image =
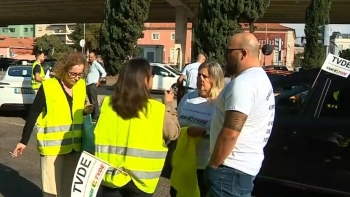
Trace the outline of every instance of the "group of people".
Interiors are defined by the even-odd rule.
[[[272,86],[259,61],[259,44],[255,36],[249,33],[241,33],[233,36],[228,44],[226,72],[231,78],[225,86],[224,72],[217,62],[206,62],[205,55],[199,55],[195,65],[189,65],[178,81],[182,83],[184,78],[190,84],[176,111],[173,104],[174,94],[172,90],[164,92],[163,102],[152,99],[150,93],[154,75],[148,61],[144,59],[130,59],[121,69],[112,95],[106,96],[103,101],[94,132],[95,156],[109,163],[111,167],[104,176],[98,195],[102,197],[151,197],[156,190],[167,156],[170,152],[168,147],[176,142],[181,134],[181,127],[187,127],[187,136],[200,138],[196,151],[198,184],[201,196],[226,197],[250,196],[253,189],[253,182],[260,169],[264,156],[263,149],[269,137],[274,117],[274,100]],[[24,128],[22,139],[13,152],[14,158],[23,153],[32,131],[35,126],[40,156],[44,197],[70,197],[73,174],[82,150],[81,143],[84,115],[91,113],[93,109],[86,104],[87,90],[89,91],[89,76],[85,77],[85,70],[91,68],[83,55],[77,52],[70,52],[58,61],[54,69],[55,77],[42,81],[39,88],[29,117]],[[176,197],[177,191],[173,186],[170,191],[172,197]],[[35,81],[37,72],[33,72],[33,81]],[[187,181],[185,176],[182,181]],[[195,86],[191,84],[195,80]]]
[[[264,156],[263,149],[267,142],[271,132],[274,119],[274,109],[275,103],[272,86],[266,73],[260,65],[259,56],[260,47],[255,35],[248,33],[241,33],[233,36],[230,40],[226,49],[227,61],[225,73],[217,62],[202,63],[204,56],[200,54],[197,58],[197,62],[189,65],[183,71],[178,82],[182,83],[183,78],[187,82],[185,86],[188,93],[182,98],[178,106],[178,116],[181,127],[187,127],[187,134],[191,137],[202,137],[197,146],[196,154],[197,166],[197,180],[200,193],[200,197],[204,197],[208,194],[212,197],[250,197],[254,186],[253,182],[261,167]],[[176,197],[177,190],[172,187],[170,192],[172,197]],[[193,81],[196,81],[196,88],[193,88]],[[186,176],[182,179],[186,183]]]

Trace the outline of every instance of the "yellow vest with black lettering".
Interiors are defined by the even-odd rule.
[[[51,156],[56,155],[67,154],[73,151],[81,151],[83,114],[84,106],[85,108],[86,92],[85,81],[81,78],[73,87],[73,99],[72,110],[71,110],[63,89],[59,81],[55,78],[43,82],[43,87],[46,99],[46,109],[39,116],[37,120],[37,135],[39,154],[44,155]]]
[[[95,139],[95,156],[109,163],[111,167],[104,176],[102,184],[111,188],[118,188],[122,187],[131,181],[142,191],[151,194],[155,192],[164,164],[168,149],[163,139],[163,127],[165,111],[165,105],[153,99],[148,99],[147,114],[139,113],[140,117],[126,120],[117,115],[110,105],[110,98],[108,95],[103,102],[100,116],[94,131]]]
[[[40,63],[39,64],[36,60],[32,65],[32,76],[31,83],[32,89],[36,90],[39,89],[42,83],[35,80],[35,76],[34,69],[36,65],[39,65],[40,67],[40,78],[45,79],[45,73],[43,68]]]

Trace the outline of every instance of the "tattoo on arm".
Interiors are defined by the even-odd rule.
[[[234,130],[238,132],[242,132],[241,131],[247,119],[247,115],[237,111],[226,111],[225,114],[224,127]]]

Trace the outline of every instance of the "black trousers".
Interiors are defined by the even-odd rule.
[[[97,197],[151,197],[154,195],[152,194],[148,194],[144,192],[137,188],[133,181],[131,181],[124,186],[120,188],[112,188],[106,187],[101,185],[98,192]]]
[[[90,103],[94,105],[94,110],[92,114],[92,119],[97,120],[99,116],[100,112],[98,100],[97,95],[97,88],[95,83],[93,84],[91,84],[87,85],[86,90],[88,98]]]
[[[205,184],[204,181],[204,170],[202,169],[197,169],[197,179],[200,192],[200,197],[206,197],[207,193],[207,189]],[[170,189],[170,193],[171,197],[176,197],[177,192],[175,188],[171,187]]]

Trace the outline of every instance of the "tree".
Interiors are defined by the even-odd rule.
[[[294,56],[294,59],[293,64],[294,68],[298,67],[302,67],[302,61],[304,57],[304,52],[300,53],[296,53]]]
[[[47,56],[49,58],[53,58],[57,59],[62,55],[70,50],[71,48],[62,41],[58,36],[54,35],[44,35],[44,36],[36,38],[35,41],[35,45],[34,50],[36,51],[40,50],[44,52]]]
[[[200,0],[199,8],[198,13],[198,20],[194,28],[195,40],[195,48],[194,55],[196,56],[200,53],[204,53],[207,57],[208,60],[215,60],[221,64],[221,65],[225,65],[226,60],[225,55],[228,41],[231,36],[236,33],[242,32],[242,28],[238,21],[239,16],[241,15],[244,10],[244,4],[239,0],[224,1],[220,0]]]
[[[85,26],[85,39],[86,45],[85,43],[85,48],[91,51],[92,50],[97,50],[99,49],[100,35],[101,25],[103,24],[97,23],[86,23]],[[84,24],[77,24],[75,28],[75,29],[71,35],[72,39],[74,42],[75,43],[74,46],[76,49],[81,49],[80,44],[80,40],[84,38]]]
[[[250,32],[252,33],[254,32],[256,28],[254,25],[255,22],[259,19],[263,17],[267,9],[270,5],[270,1],[272,0],[253,0],[249,1],[246,1],[244,8],[245,8],[242,14],[243,16],[241,17],[248,19],[248,20],[250,23]]]
[[[209,59],[214,59],[222,65],[225,65],[226,61],[225,55],[228,41],[230,37],[234,34],[242,32],[241,26],[239,22],[240,19],[247,19],[250,23],[250,32],[254,32],[255,29],[254,22],[261,18],[270,4],[270,0],[232,0],[228,1],[218,0],[200,0],[197,23],[194,28],[195,39],[194,54],[195,56],[202,52],[207,55]]]
[[[318,35],[319,31],[319,26],[324,25],[329,23],[329,13],[331,9],[331,4],[332,0],[311,0],[310,4],[306,11],[306,17],[305,30],[306,40],[304,56],[303,63],[303,68],[306,69],[321,67],[325,58],[325,49],[322,43],[318,43],[319,37]]]
[[[116,1],[110,0],[106,0],[105,16],[103,25],[101,29],[101,34],[100,46],[101,54],[104,60],[105,66],[108,73],[113,75],[116,74],[126,60],[139,54],[139,50],[137,44],[138,39],[143,38],[143,32],[145,28],[144,23],[148,19],[150,4],[151,0],[120,0]]]
[[[339,57],[349,60],[350,60],[350,49],[346,49],[339,52]]]

